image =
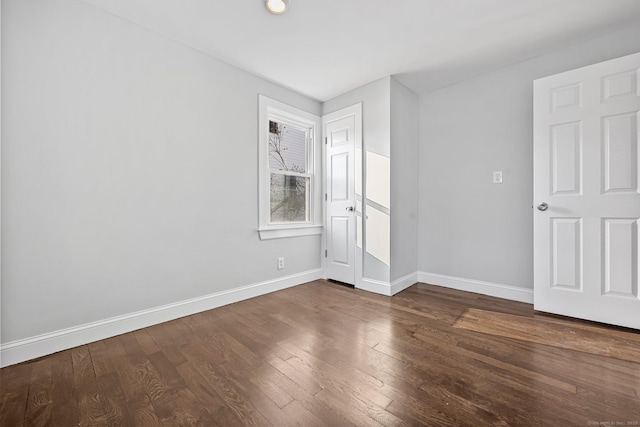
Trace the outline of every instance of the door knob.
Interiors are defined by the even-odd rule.
[[[542,211],[546,211],[548,208],[548,204],[543,202],[537,206],[538,211],[539,210]]]
[[[351,212],[354,211],[354,207],[353,206],[349,206],[345,208],[347,209],[346,210]]]

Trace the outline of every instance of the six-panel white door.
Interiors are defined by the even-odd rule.
[[[355,247],[356,237],[355,204],[355,161],[354,157],[356,130],[356,116],[351,114],[344,116],[340,111],[323,117],[324,132],[326,145],[326,213],[326,264],[327,278],[350,284],[355,284]]]
[[[640,222],[640,193],[638,120],[640,116],[640,53],[537,80],[534,84],[534,309],[542,311],[640,329],[640,301],[638,277],[640,260],[638,229]]]

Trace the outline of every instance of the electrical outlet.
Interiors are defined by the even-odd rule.
[[[502,171],[493,171],[493,184],[502,184],[503,182],[503,175]]]
[[[278,270],[284,269],[284,257],[279,257],[278,260]]]

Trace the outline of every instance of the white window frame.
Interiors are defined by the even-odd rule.
[[[312,114],[259,94],[259,118],[258,122],[259,146],[259,217],[258,232],[261,240],[313,235],[320,235],[322,231],[322,211],[321,146],[320,142],[321,118]],[[269,167],[269,120],[288,124],[309,130],[308,153],[308,174],[310,178],[309,193],[309,221],[305,222],[277,223],[270,223],[270,175],[271,171]]]

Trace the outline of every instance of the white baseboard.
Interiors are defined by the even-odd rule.
[[[361,282],[355,286],[356,288],[375,293],[384,295],[389,296],[391,295],[391,287],[389,282],[381,281],[367,278],[363,278]]]
[[[140,311],[78,326],[6,343],[0,346],[0,366],[4,367],[96,341],[193,314],[298,285],[322,278],[323,269],[316,269],[300,273],[254,284]]]
[[[418,272],[415,272],[400,278],[391,283],[391,295],[394,295],[411,286],[418,282],[419,282],[419,276]]]
[[[355,287],[360,289],[388,296],[391,296],[409,287],[418,282],[418,273],[415,272],[398,279],[391,283],[367,278],[363,278],[361,284]]]
[[[486,295],[532,304],[533,304],[533,290],[514,286],[481,281],[425,272],[419,272],[418,275],[420,282]]]

